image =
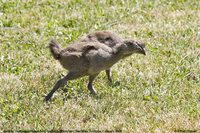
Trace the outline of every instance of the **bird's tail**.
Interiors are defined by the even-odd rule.
[[[56,42],[55,40],[51,40],[49,44],[49,47],[50,51],[55,59],[58,60],[61,58],[60,52],[61,50],[59,46]]]

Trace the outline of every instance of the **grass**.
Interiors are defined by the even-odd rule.
[[[117,130],[121,130],[124,132],[164,132],[187,131],[200,131],[200,24],[200,5],[198,1],[194,0],[177,0],[133,1],[113,0],[115,1],[77,0],[60,1],[46,0],[36,1],[30,0],[14,1],[0,0],[0,129],[5,130]],[[47,47],[50,39],[55,38],[64,47],[71,42],[75,42],[84,35],[95,30],[111,30],[126,38],[132,38],[146,42],[147,48],[147,56],[137,55],[133,55],[120,62],[113,66],[112,70],[115,83],[110,86],[104,72],[99,75],[94,84],[98,93],[98,97],[92,97],[86,87],[87,77],[76,80],[70,82],[69,87],[64,87],[55,93],[51,103],[47,104],[43,102],[44,96],[50,91],[57,80],[67,73],[51,55]]]

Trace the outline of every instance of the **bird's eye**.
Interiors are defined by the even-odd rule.
[[[105,40],[106,41],[108,41],[113,40],[109,37],[106,37]]]

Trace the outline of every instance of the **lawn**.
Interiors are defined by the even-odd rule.
[[[170,132],[183,131],[200,132],[200,3],[196,0],[157,0],[153,1],[143,0],[112,0],[87,0],[60,0],[56,1],[52,0],[0,0],[0,130],[33,130],[37,131],[58,130],[84,130],[88,131],[95,130],[103,131],[108,130],[128,132]],[[61,88],[55,93],[50,103],[43,103],[44,97],[52,88],[57,81],[67,73],[51,55],[47,46],[52,37],[56,39],[62,47],[66,47],[69,43],[77,41],[83,36],[90,32],[100,30],[112,30],[124,38],[139,40],[145,41],[146,45],[147,55],[133,55],[119,62],[112,67],[112,72],[114,83],[109,85],[105,72],[102,72],[95,81],[94,84],[98,94],[96,97],[92,96],[87,89],[88,78],[84,77],[70,82],[69,85]]]

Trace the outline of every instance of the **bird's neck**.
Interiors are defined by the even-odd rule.
[[[123,58],[124,54],[124,50],[123,49],[124,45],[122,43],[118,43],[120,44],[116,44],[112,49],[113,51],[113,55],[117,58],[121,58],[119,59]]]
[[[120,45],[115,45],[117,46],[112,47],[112,53],[108,61],[109,66],[111,66],[118,62],[120,59],[124,58],[123,50]]]

